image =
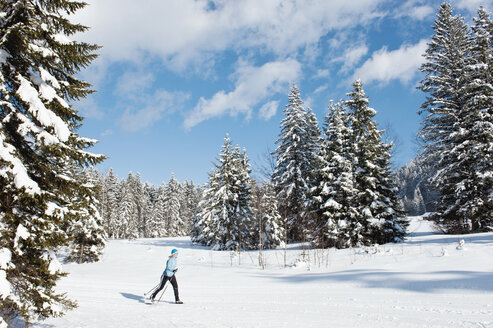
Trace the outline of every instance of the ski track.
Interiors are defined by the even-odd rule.
[[[310,265],[296,267],[292,265],[302,252],[300,245],[290,245],[287,254],[289,267],[283,267],[284,250],[265,251],[267,270],[260,270],[257,261],[258,252],[242,253],[240,265],[236,256],[231,264],[231,252],[214,252],[204,247],[192,246],[187,238],[146,239],[109,241],[102,261],[90,264],[68,264],[64,267],[71,275],[61,280],[58,287],[60,291],[67,291],[70,298],[77,300],[79,307],[60,318],[53,318],[33,324],[37,328],[60,327],[68,328],[101,327],[193,327],[197,328],[222,327],[384,327],[482,327],[493,328],[493,233],[459,236],[442,235],[432,232],[432,225],[419,217],[411,218],[409,238],[402,244],[381,245],[377,248],[336,250],[310,250]],[[147,305],[142,295],[158,283],[168,254],[174,246],[180,250],[177,278],[184,305],[174,304],[172,288],[168,287],[159,304]],[[457,242],[463,238],[466,242],[464,250],[456,250]]]

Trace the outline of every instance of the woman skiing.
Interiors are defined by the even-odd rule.
[[[159,286],[156,290],[151,297],[151,301],[155,301],[154,300],[156,296],[164,287],[168,279],[172,285],[174,290],[175,300],[175,304],[184,304],[179,298],[178,286],[175,274],[178,269],[177,266],[178,249],[173,249],[166,264],[166,268],[163,273],[161,277],[161,282]]]

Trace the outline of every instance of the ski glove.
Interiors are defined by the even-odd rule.
[[[178,268],[177,268],[172,271],[175,273],[178,271]]]

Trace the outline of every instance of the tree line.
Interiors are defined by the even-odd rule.
[[[117,239],[152,238],[189,235],[193,218],[199,201],[201,197],[202,189],[191,181],[180,182],[172,175],[167,183],[163,183],[158,187],[146,182],[142,182],[139,174],[129,173],[126,179],[119,179],[114,173],[111,168],[105,176],[96,170],[90,170],[89,174],[99,187],[96,196],[102,225],[108,238]]]

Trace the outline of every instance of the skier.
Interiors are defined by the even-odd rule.
[[[168,279],[172,285],[174,290],[175,300],[175,304],[184,304],[179,298],[178,286],[175,274],[178,269],[177,266],[178,249],[173,249],[166,264],[166,268],[163,273],[161,277],[161,282],[157,290],[153,293],[151,297],[151,301],[153,302],[156,296],[164,287]]]

